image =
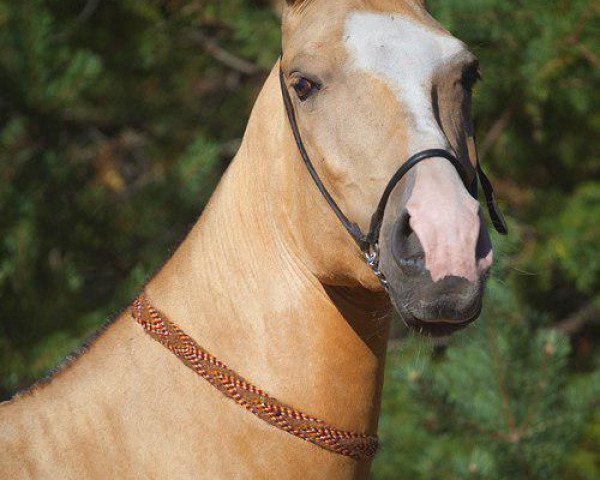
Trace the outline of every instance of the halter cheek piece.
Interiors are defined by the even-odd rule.
[[[390,180],[372,217],[368,233],[364,234],[358,225],[350,220],[341,210],[322,182],[307,152],[301,137],[292,101],[286,85],[283,71],[280,66],[279,76],[281,88],[286,111],[297,147],[308,170],[317,187],[335,214],[362,251],[368,264],[383,285],[387,288],[387,282],[379,267],[379,238],[386,206],[395,187],[409,171],[422,161],[432,158],[443,158],[447,160],[454,166],[470,194],[477,200],[479,182],[482,187],[485,196],[490,218],[495,229],[502,235],[507,235],[508,231],[506,223],[494,197],[494,189],[489,179],[482,169],[478,158],[472,182],[464,164],[458,160],[456,156],[446,150],[440,149],[430,149],[419,152],[410,157],[397,171]]]

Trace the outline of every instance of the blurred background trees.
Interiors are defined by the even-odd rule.
[[[197,218],[238,145],[254,100],[281,47],[276,1],[242,0],[77,0],[0,0],[0,396],[5,398],[44,374],[126,303],[165,260]],[[511,238],[495,240],[499,265],[492,280],[484,319],[443,347],[409,335],[398,325],[391,347],[382,424],[383,451],[376,465],[375,478],[469,479],[548,478],[591,479],[600,477],[600,379],[598,373],[600,322],[600,3],[596,0],[460,0],[430,0],[434,15],[481,58],[484,81],[476,92],[475,107],[481,153],[512,223]]]

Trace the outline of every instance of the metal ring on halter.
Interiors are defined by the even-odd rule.
[[[368,265],[380,281],[383,286],[387,289],[388,285],[387,279],[386,279],[384,274],[380,271],[379,266],[380,255],[379,250],[379,244],[370,245],[368,252],[364,252],[365,257]]]

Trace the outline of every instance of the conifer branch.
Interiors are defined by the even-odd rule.
[[[75,20],[74,25],[80,25],[86,22],[95,12],[102,0],[88,0],[88,1]]]
[[[579,45],[578,48],[583,57],[591,64],[595,67],[599,69],[600,69],[600,57],[591,51],[587,46],[583,45]]]
[[[568,335],[572,335],[577,333],[583,329],[587,324],[595,320],[600,320],[600,309],[597,300],[592,300],[586,304],[572,315],[556,324],[552,328]]]
[[[199,30],[190,30],[188,33],[188,38],[201,45],[207,53],[211,55],[216,60],[227,67],[241,74],[251,76],[257,75],[263,73],[267,73],[262,68],[244,59],[240,58],[221,47],[214,38],[209,37]]]
[[[488,328],[487,330],[487,338],[493,365],[492,366],[498,389],[502,398],[503,405],[503,409],[509,434],[512,434],[515,430],[515,420],[512,414],[510,406],[510,396],[504,385],[504,377],[501,372],[504,370],[500,364],[500,357],[495,339],[490,336]]]
[[[539,412],[546,389],[547,384],[544,382],[538,382],[538,394],[535,399],[533,399],[527,410],[527,413],[524,421],[519,429],[520,434],[522,438],[525,437],[529,427],[533,422],[533,420]],[[548,358],[551,354],[547,354],[543,356],[543,361],[541,367],[542,373],[542,377],[546,376],[548,369]]]
[[[52,37],[51,41],[55,42],[63,39],[71,34],[75,30],[79,27],[87,22],[93,15],[97,9],[102,0],[88,0],[84,7],[77,16],[71,25],[70,25],[63,31]]]
[[[511,123],[513,117],[517,110],[519,102],[513,101],[501,114],[488,131],[481,144],[480,153],[481,158],[485,158],[489,152],[502,136]]]

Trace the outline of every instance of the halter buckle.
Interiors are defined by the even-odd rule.
[[[384,287],[387,289],[388,287],[388,283],[386,279],[384,274],[380,271],[379,266],[380,259],[379,244],[370,244],[368,248],[364,253],[366,260],[368,265]]]

